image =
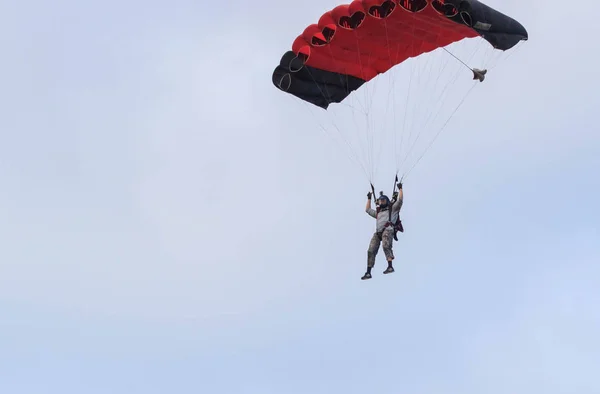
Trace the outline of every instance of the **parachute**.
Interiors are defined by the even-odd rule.
[[[355,0],[348,4],[340,5],[322,15],[317,23],[309,25],[293,42],[290,50],[284,53],[272,76],[273,84],[279,89],[309,104],[309,111],[314,114],[314,106],[324,110],[345,143],[372,184],[379,155],[375,149],[374,139],[381,139],[380,146],[387,144],[386,136],[393,136],[396,156],[397,174],[409,160],[413,167],[406,167],[410,171],[430,146],[474,86],[460,96],[453,96],[449,85],[467,81],[451,71],[452,65],[467,66],[473,78],[468,79],[469,84],[477,84],[483,81],[488,70],[473,68],[446,47],[472,39],[484,40],[487,50],[503,53],[528,39],[528,33],[519,22],[476,0]],[[388,95],[375,96],[369,85],[384,74],[389,76]],[[429,132],[433,138],[420,149],[422,155],[416,160],[411,155],[420,137]],[[391,70],[406,64],[411,60],[411,71],[402,70],[392,75]],[[402,107],[395,102],[399,93],[406,96],[406,102]],[[359,90],[365,90],[365,102],[358,106],[354,101],[360,100]],[[357,129],[358,141],[351,142],[351,129]],[[434,124],[444,110],[448,112],[439,125]],[[398,76],[409,80],[398,89]],[[376,121],[391,122],[391,127],[376,125]],[[413,125],[407,138],[406,126],[407,119]],[[447,74],[456,75],[444,83],[442,76]],[[372,115],[373,110],[385,110],[384,114]],[[352,103],[344,106],[350,96],[354,96]],[[339,121],[355,124],[338,126]],[[332,104],[338,104],[345,108],[333,108]],[[402,108],[404,113],[401,119],[397,120]],[[402,140],[398,147],[397,139],[401,134]],[[349,108],[352,114],[341,114]],[[380,99],[380,103],[374,104],[373,99]],[[402,134],[397,130],[402,125]]]

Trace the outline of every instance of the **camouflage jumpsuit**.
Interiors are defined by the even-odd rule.
[[[394,234],[393,226],[390,225],[386,227],[386,225],[390,220],[390,214],[389,209],[392,209],[391,222],[395,224],[399,218],[399,212],[403,203],[402,198],[399,198],[391,207],[385,210],[378,211],[372,208],[367,209],[366,212],[371,216],[376,219],[376,231],[371,239],[368,250],[368,267],[372,267],[374,266],[377,253],[382,242],[383,250],[387,261],[390,261],[394,259],[394,255],[392,249]]]

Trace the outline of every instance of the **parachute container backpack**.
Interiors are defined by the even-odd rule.
[[[273,84],[282,91],[288,93],[292,103],[310,114],[299,121],[315,119],[317,126],[340,145],[363,172],[367,180],[373,185],[378,175],[378,166],[386,154],[394,157],[397,175],[404,179],[423,157],[474,88],[494,78],[493,68],[512,54],[518,44],[529,39],[526,29],[514,19],[477,0],[356,0],[348,4],[340,5],[324,13],[317,22],[309,25],[291,43],[291,48],[283,54],[272,75]],[[385,174],[387,179],[393,178],[393,174]]]

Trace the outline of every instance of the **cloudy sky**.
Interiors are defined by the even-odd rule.
[[[300,394],[311,393],[443,394],[600,393],[600,323],[598,279],[600,275],[600,134],[595,113],[600,109],[595,1],[581,0],[575,8],[558,1],[487,0],[489,5],[520,20],[529,31],[530,40],[492,71],[472,93],[406,181],[403,220],[407,230],[396,245],[396,273],[383,277],[384,262],[380,256],[371,281],[361,282],[373,221],[363,212],[368,182],[337,141],[321,131],[303,106],[272,86],[271,71],[302,29],[339,3],[335,0],[294,2],[118,1],[0,1],[1,80],[0,107],[0,392],[13,394],[130,393]],[[394,162],[381,161],[377,181],[392,183]]]

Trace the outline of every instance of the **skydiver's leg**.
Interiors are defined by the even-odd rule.
[[[379,234],[375,233],[374,233],[371,239],[368,250],[368,257],[367,266],[370,271],[370,268],[374,267],[377,254],[382,240]]]
[[[394,272],[394,269],[392,263],[394,259],[393,249],[392,251],[393,245],[394,231],[392,227],[388,227],[382,234],[382,243],[383,243],[382,247],[388,263],[388,267],[383,273],[386,274]]]
[[[361,279],[365,280],[371,278],[371,270],[375,263],[377,253],[381,243],[381,237],[376,233],[374,233],[371,239],[368,250],[367,266],[367,270],[365,274]]]

